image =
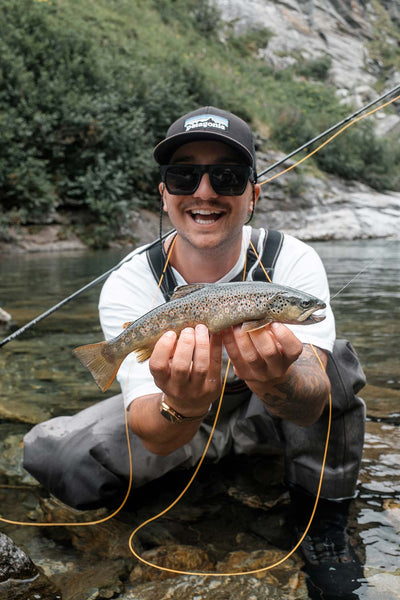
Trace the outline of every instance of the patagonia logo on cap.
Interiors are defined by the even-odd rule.
[[[189,131],[193,129],[216,129],[224,131],[228,128],[229,124],[229,120],[223,117],[210,114],[203,114],[190,117],[184,123],[185,131]]]

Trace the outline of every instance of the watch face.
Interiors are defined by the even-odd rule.
[[[186,417],[177,412],[176,410],[171,407],[169,407],[167,403],[162,399],[160,407],[160,411],[161,415],[169,421],[173,423],[177,423],[202,420],[208,413],[199,416],[191,417]],[[209,409],[211,409],[211,404]]]
[[[168,420],[169,422],[176,423],[181,421],[185,418],[172,408],[168,406],[166,402],[162,400],[160,408],[160,412],[162,416]]]
[[[168,409],[162,408],[160,412],[161,412],[161,415],[169,421],[172,422],[178,422],[179,420],[175,415],[171,413]]]

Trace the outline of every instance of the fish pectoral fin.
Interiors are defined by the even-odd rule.
[[[128,328],[129,326],[133,324],[133,322],[127,322],[123,324],[123,328],[124,330]]]
[[[242,325],[242,330],[248,332],[254,331],[262,328],[269,324],[274,320],[270,318],[265,318],[263,319],[258,320],[243,322]]]
[[[154,345],[150,346],[143,346],[139,347],[134,350],[135,355],[138,362],[143,362],[150,358],[154,348]]]
[[[211,285],[209,284],[199,283],[197,284],[192,284],[177,286],[174,290],[174,292],[171,298],[171,300],[182,298],[189,294],[193,293],[205,287]]]

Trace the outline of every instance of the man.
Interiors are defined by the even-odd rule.
[[[329,290],[323,265],[312,248],[286,234],[274,269],[274,282],[301,289],[318,297],[326,303],[325,320],[310,326],[276,324],[246,334],[239,326],[211,336],[204,325],[184,329],[178,340],[174,332],[166,332],[157,343],[149,361],[140,364],[132,353],[126,358],[118,373],[125,403],[128,408],[134,458],[134,487],[142,485],[177,467],[193,466],[200,458],[209,435],[215,405],[221,393],[223,364],[229,356],[233,367],[224,397],[221,416],[209,450],[209,460],[218,460],[228,453],[264,453],[270,446],[283,448],[286,460],[286,480],[298,510],[296,518],[300,536],[305,527],[317,493],[326,428],[324,412],[330,394],[330,382],[325,370],[335,339],[334,319],[329,304]],[[246,123],[231,113],[212,107],[205,107],[183,116],[171,125],[164,140],[155,148],[154,155],[161,168],[160,194],[163,210],[167,212],[175,231],[162,241],[165,254],[170,248],[169,267],[177,284],[228,282],[244,272],[252,228],[244,225],[254,211],[260,192],[256,176],[256,161],[252,132]],[[89,508],[110,503],[122,493],[129,469],[123,450],[123,416],[119,407],[121,400],[118,396],[73,417],[61,417],[37,427],[25,438],[25,465],[44,485],[65,502],[80,508]],[[343,452],[346,437],[342,434],[333,443],[333,459],[328,463],[321,493],[321,519],[317,519],[303,546],[307,567],[318,585],[328,580],[335,591],[342,576],[332,579],[331,571],[346,563],[351,580],[360,572],[354,569],[355,557],[348,544],[345,532],[348,501],[354,494],[361,453],[359,439],[353,452]],[[164,300],[146,253],[139,249],[132,254],[132,258],[110,276],[103,288],[99,305],[101,322],[106,339],[121,333],[124,323],[133,321]],[[354,431],[363,431],[363,408],[348,411]],[[52,453],[50,464],[38,467],[38,455]],[[260,253],[266,232],[262,230],[257,243]],[[329,545],[329,551],[319,552],[318,545]]]

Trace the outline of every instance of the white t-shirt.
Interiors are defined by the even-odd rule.
[[[120,334],[125,323],[133,321],[165,301],[147,261],[146,252],[141,252],[142,246],[133,252],[125,259],[132,258],[111,274],[105,283],[100,296],[99,305],[100,322],[106,339],[110,339]],[[335,327],[334,318],[329,302],[329,288],[324,267],[317,253],[308,245],[289,235],[285,235],[281,250],[274,269],[273,282],[302,290],[316,296],[326,303],[325,320],[312,325],[288,325],[302,343],[309,343],[331,352],[335,339]],[[135,398],[160,391],[155,384],[149,369],[149,361],[138,363],[133,352],[122,363],[117,376],[127,405],[131,403]],[[238,261],[231,271],[218,281],[227,282],[243,271],[245,258],[251,235],[251,226],[244,226],[241,253]],[[173,269],[178,286],[186,283],[180,273]],[[262,238],[260,237],[258,251],[262,249]]]

